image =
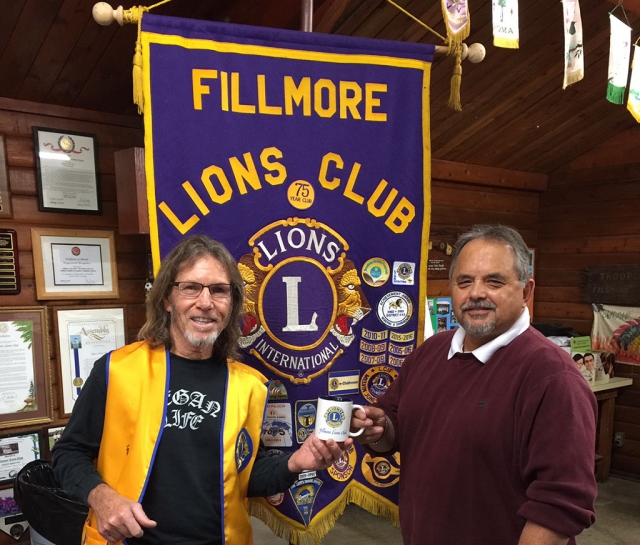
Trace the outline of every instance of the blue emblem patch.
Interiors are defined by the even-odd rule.
[[[253,451],[254,450],[253,443],[249,434],[246,429],[243,428],[238,435],[236,441],[235,453],[236,467],[239,474],[248,464],[252,457]]]

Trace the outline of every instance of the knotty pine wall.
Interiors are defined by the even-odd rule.
[[[111,305],[124,308],[127,342],[131,342],[144,321],[144,287],[147,271],[148,238],[142,235],[118,235],[118,228],[114,160],[114,152],[120,149],[143,145],[142,119],[137,118],[0,98],[0,131],[5,137],[13,218],[0,220],[0,229],[13,229],[17,232],[21,285],[21,294],[0,296],[0,307],[31,306],[46,306],[49,330],[49,345],[53,390],[54,424],[64,423],[60,416],[59,370],[57,360],[57,340],[54,328],[53,309],[77,306]],[[32,227],[110,230],[116,232],[115,243],[120,295],[118,299],[39,301],[36,297],[34,269],[30,231]],[[102,203],[102,215],[92,215],[38,212],[35,157],[32,126],[97,134]],[[8,433],[41,427],[32,426],[28,428],[14,428],[0,431]]]
[[[535,312],[537,320],[569,326],[582,334],[590,335],[593,315],[590,305],[580,302],[578,285],[580,268],[591,265],[640,263],[640,156],[637,151],[640,140],[640,127],[619,134],[574,160],[549,176],[548,189],[540,198],[540,225],[538,241],[537,279]],[[623,389],[616,399],[614,432],[625,431],[625,443],[623,447],[613,447],[612,471],[640,478],[640,366],[617,363],[615,370],[617,375],[635,379],[633,385]]]

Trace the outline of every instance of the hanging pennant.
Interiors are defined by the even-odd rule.
[[[565,62],[563,89],[574,83],[578,82],[584,78],[584,56],[582,26],[579,2],[578,0],[562,0],[563,8],[565,46],[564,50]]]
[[[518,0],[492,0],[492,14],[494,42],[495,47],[512,48],[519,48],[519,27]]]
[[[624,104],[624,95],[628,79],[631,39],[631,27],[621,21],[610,13],[611,32],[610,37],[610,46],[607,90],[606,99],[615,104]]]
[[[640,46],[634,44],[634,52],[632,69],[629,87],[629,91],[627,104],[627,108],[636,120],[640,123]]]
[[[468,9],[467,0],[442,0],[443,17],[445,22],[448,40],[450,49],[456,46],[460,46],[463,40],[469,36],[470,30],[470,15]]]

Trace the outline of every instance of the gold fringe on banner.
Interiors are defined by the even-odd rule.
[[[449,55],[454,55],[456,48],[461,47],[462,43],[470,34],[470,14],[468,8],[468,0],[441,0],[443,16],[447,32],[447,42],[449,46]]]
[[[395,527],[399,527],[398,507],[383,497],[373,499],[371,491],[356,481],[352,481],[339,498],[326,507],[315,516],[310,527],[306,527],[300,523],[295,523],[271,507],[264,498],[256,498],[249,500],[249,514],[263,521],[273,532],[277,536],[288,541],[293,545],[318,545],[342,514],[348,504],[354,503],[376,516],[382,517],[390,521]]]

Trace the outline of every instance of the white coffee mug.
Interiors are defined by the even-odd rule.
[[[315,429],[315,435],[319,438],[323,440],[333,439],[337,442],[343,442],[349,437],[357,437],[364,431],[364,427],[355,432],[350,432],[350,426],[352,411],[354,409],[365,410],[361,405],[355,404],[349,399],[341,397],[320,397],[317,401],[317,407]]]

